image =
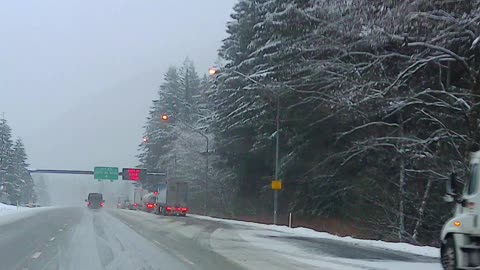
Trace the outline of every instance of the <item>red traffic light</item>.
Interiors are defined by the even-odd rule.
[[[161,120],[164,121],[168,121],[168,115],[166,114],[162,114],[161,116]]]

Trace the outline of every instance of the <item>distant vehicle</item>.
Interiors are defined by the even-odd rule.
[[[34,208],[41,207],[41,205],[37,203],[29,203],[25,204],[21,204],[20,206],[31,208]]]
[[[141,209],[143,205],[143,201],[142,200],[143,196],[149,192],[140,188],[136,188],[134,191],[133,209],[131,210],[134,210]]]
[[[120,208],[121,210],[122,206],[122,202],[120,198],[118,198],[117,203],[117,208]]]
[[[143,200],[142,202],[143,196],[148,193],[148,191],[141,188],[136,188],[133,193],[133,208],[132,210],[142,209],[143,205]]]
[[[181,181],[170,181],[165,184],[161,184],[158,189],[156,213],[164,215],[169,215],[186,216],[188,211],[187,198],[188,200],[188,183]]]
[[[121,205],[121,208],[124,209],[134,210],[135,209],[134,207],[134,203],[132,202],[128,199],[126,200],[124,200]]]
[[[138,204],[137,204],[133,202],[128,199],[127,201],[126,199],[125,205],[125,209],[132,210],[137,210],[138,208]]]
[[[138,210],[139,208],[139,204],[135,203],[131,203],[129,208],[127,209],[132,210]]]
[[[99,209],[103,207],[104,205],[105,200],[103,200],[103,195],[100,193],[89,193],[88,195],[88,199],[84,201],[88,202],[87,203],[87,207],[90,209]]]
[[[153,211],[155,209],[157,200],[157,196],[155,193],[151,192],[152,193],[148,193],[142,197],[142,202],[143,202],[142,206],[142,210],[147,212],[149,213]]]

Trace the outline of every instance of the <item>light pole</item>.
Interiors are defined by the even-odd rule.
[[[243,77],[260,86],[268,90],[274,94],[276,98],[276,127],[275,136],[276,140],[275,155],[275,180],[279,180],[279,159],[280,145],[279,141],[280,129],[280,98],[281,94],[272,90],[267,86],[261,83],[247,75],[240,72],[234,70],[232,72]],[[278,191],[276,188],[274,191],[274,203],[273,224],[276,225],[277,223],[278,198]],[[214,75],[218,73],[218,70],[214,68],[210,68],[208,71],[209,75]]]
[[[279,180],[279,141],[280,121],[280,95],[277,94],[276,99],[276,141],[275,162],[275,180]],[[276,188],[274,191],[274,220],[273,222],[275,226],[277,223],[277,219],[278,199],[278,191]]]

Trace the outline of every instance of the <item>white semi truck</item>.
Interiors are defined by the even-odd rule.
[[[168,181],[167,183],[163,183],[158,186],[156,213],[164,215],[186,216],[188,211],[188,207],[187,203],[188,199],[188,183],[183,181]]]
[[[480,222],[479,218],[480,212],[480,151],[472,153],[470,160],[470,176],[465,180],[463,191],[459,191],[460,184],[453,172],[447,184],[447,193],[444,199],[449,202],[455,202],[455,215],[445,223],[441,233],[441,261],[442,265],[445,270],[465,269],[480,269]]]
[[[134,198],[133,205],[133,209],[135,210],[142,209],[143,205],[143,196],[147,194],[148,192],[148,191],[141,188],[135,188],[133,198]]]

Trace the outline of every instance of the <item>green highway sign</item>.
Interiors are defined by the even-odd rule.
[[[94,167],[94,179],[101,180],[109,180],[113,181],[114,180],[118,180],[119,172],[119,171],[118,167]]]

